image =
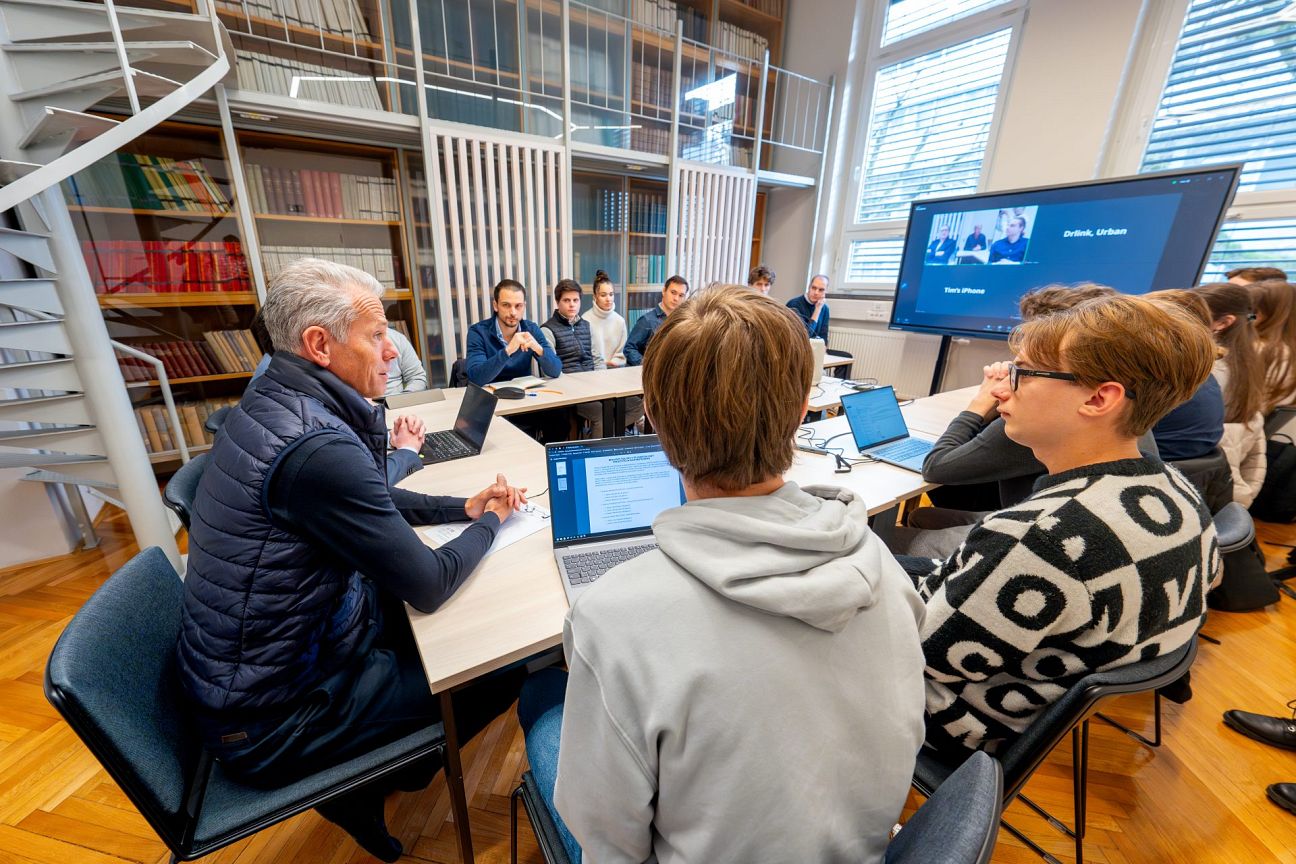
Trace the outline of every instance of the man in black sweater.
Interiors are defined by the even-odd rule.
[[[580,311],[582,292],[580,284],[573,279],[561,279],[554,288],[555,309],[552,315],[541,327],[541,332],[546,342],[554,350],[562,364],[562,374],[593,371],[597,368],[592,346],[592,335],[589,323],[582,316]],[[577,416],[589,423],[592,437],[602,438],[602,404],[598,402],[579,403],[574,408]]]
[[[382,395],[394,349],[388,337],[380,284],[364,271],[316,259],[302,259],[286,267],[274,280],[263,310],[277,350],[265,373],[253,382],[218,434],[194,503],[178,658],[180,676],[206,747],[231,774],[252,785],[278,787],[440,722],[401,602],[433,612],[466,581],[493,542],[500,525],[525,498],[503,478],[469,499],[422,495],[388,486],[383,466],[387,439],[383,409],[367,401]],[[370,785],[319,807],[321,814],[345,828],[369,853],[394,862],[403,850],[386,829],[382,801],[389,788]],[[456,717],[467,738],[508,707],[520,686],[520,677],[480,681],[456,698]],[[473,521],[459,537],[433,551],[422,543],[410,525]],[[411,791],[427,784],[440,764],[414,765],[393,782]]]

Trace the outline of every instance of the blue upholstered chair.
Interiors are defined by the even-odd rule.
[[[1002,807],[1003,770],[994,758],[982,752],[976,752],[954,771],[907,822],[885,850],[884,864],[985,864],[990,861],[997,838]]]
[[[442,725],[438,724],[287,786],[268,790],[247,787],[232,779],[203,751],[192,720],[187,714],[176,667],[176,649],[184,586],[164,554],[155,547],[142,551],[111,576],[76,615],[56,643],[46,668],[45,694],[173,853],[172,862],[197,859],[366,783],[388,775],[443,748]]]

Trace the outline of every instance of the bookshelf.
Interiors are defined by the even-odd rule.
[[[390,321],[412,339],[415,333],[414,294],[409,271],[399,153],[394,149],[240,130],[238,140],[243,159],[249,202],[267,282],[292,260],[308,255],[358,267],[376,277],[386,290],[384,304]]]
[[[663,181],[590,172],[573,172],[573,243],[576,277],[587,290],[582,304],[587,309],[591,303],[593,277],[598,269],[605,270],[619,290],[618,307],[631,327],[639,316],[659,302],[663,282],[670,274],[666,272],[667,218],[667,184]]]
[[[235,198],[219,128],[169,121],[65,181],[63,190],[110,337],[160,359],[164,364],[191,453],[211,443],[201,421],[214,409],[238,399],[261,353],[243,336],[258,305],[244,253]],[[174,431],[168,428],[154,366],[121,354],[118,359],[150,458],[162,469],[179,461]],[[239,353],[229,352],[231,334],[239,334]]]
[[[444,367],[443,336],[439,303],[439,288],[436,275],[433,232],[428,202],[428,187],[422,152],[403,150],[401,154],[407,186],[410,227],[408,237],[419,317],[422,323],[421,341],[411,334],[412,341],[423,353],[429,376],[429,387],[445,386],[448,382]]]

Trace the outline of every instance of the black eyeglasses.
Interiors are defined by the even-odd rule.
[[[1009,373],[1008,377],[1011,389],[1015,393],[1018,388],[1020,377],[1025,376],[1046,378],[1073,382],[1077,382],[1078,378],[1074,373],[1028,369],[1019,368],[1015,363],[1009,363],[1008,367]],[[1135,393],[1127,387],[1124,394],[1130,399],[1135,399]]]

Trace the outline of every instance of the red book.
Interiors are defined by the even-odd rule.
[[[339,172],[328,172],[326,177],[328,183],[330,202],[331,200],[332,215],[336,218],[345,218],[342,199],[342,187],[341,176]]]
[[[315,170],[303,169],[294,173],[300,178],[304,208],[304,215],[315,216],[324,215],[320,212],[317,192],[317,185],[315,181]]]

